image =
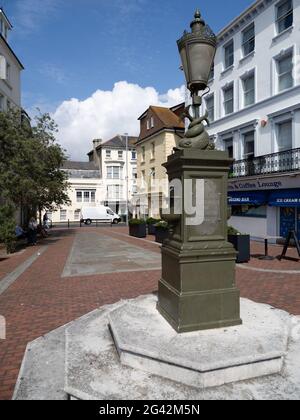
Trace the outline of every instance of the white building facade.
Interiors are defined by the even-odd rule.
[[[101,175],[103,182],[103,204],[108,206],[119,215],[125,216],[127,212],[127,202],[129,206],[133,196],[137,193],[137,158],[136,147],[137,137],[118,135],[106,142],[102,142],[102,140],[94,140],[94,150],[89,153],[90,160],[96,161],[100,168]]]
[[[53,224],[70,222],[80,224],[80,215],[83,208],[100,206],[104,205],[109,207],[121,216],[125,216],[127,209],[126,203],[128,198],[129,207],[132,197],[136,193],[137,177],[137,161],[135,147],[136,137],[117,136],[112,139],[104,143],[100,140],[93,140],[93,150],[88,154],[89,158],[89,162],[82,162],[66,161],[62,170],[68,174],[69,189],[68,194],[71,204],[68,206],[63,206],[55,212],[52,213],[48,212],[48,216],[52,221]],[[128,139],[128,148],[125,147]]]
[[[21,108],[21,73],[24,68],[22,64],[8,43],[8,33],[12,30],[12,26],[10,22],[2,9],[0,7],[0,111],[5,111],[12,107],[16,107]]]
[[[255,3],[218,34],[218,45],[214,67],[209,84],[210,92],[205,97],[202,111],[208,110],[211,123],[208,130],[218,149],[229,151],[229,155],[234,159],[229,182],[229,203],[232,207],[233,216],[229,223],[244,233],[250,233],[252,237],[286,237],[289,230],[296,230],[300,239],[300,33],[300,0],[260,0]]]

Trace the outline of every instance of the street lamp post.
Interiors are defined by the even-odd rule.
[[[128,157],[128,151],[129,147],[128,142],[128,133],[125,133],[126,143],[126,224],[128,227],[129,223],[129,204],[128,206],[129,198],[129,171],[128,164],[129,166]]]
[[[158,309],[161,314],[172,326],[179,333],[232,326],[241,324],[240,313],[240,294],[235,283],[235,268],[236,252],[227,239],[227,201],[228,175],[232,161],[227,152],[217,151],[211,142],[204,123],[209,124],[207,113],[201,117],[200,112],[202,98],[207,91],[209,77],[216,50],[216,37],[201,17],[198,9],[191,24],[191,34],[185,31],[183,37],[177,42],[186,79],[192,98],[192,106],[187,106],[184,116],[190,120],[190,124],[182,140],[163,166],[166,168],[170,184],[176,181],[182,186],[181,207],[183,211],[177,215],[170,187],[170,206],[169,213],[163,216],[172,226],[169,238],[162,247],[162,277],[159,283],[158,302]],[[200,215],[199,219],[195,216],[196,222],[192,223],[189,210],[183,209],[187,196]]]

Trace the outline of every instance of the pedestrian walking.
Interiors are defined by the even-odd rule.
[[[28,229],[28,244],[33,246],[36,245],[37,241],[37,229],[38,227],[36,219],[32,217],[29,222]]]

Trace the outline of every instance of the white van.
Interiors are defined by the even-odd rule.
[[[85,223],[86,225],[90,225],[94,222],[98,221],[101,222],[105,222],[109,223],[118,224],[121,220],[120,216],[113,212],[109,207],[101,206],[96,206],[98,207],[93,207],[89,208],[87,207],[82,209],[81,212],[81,223]]]

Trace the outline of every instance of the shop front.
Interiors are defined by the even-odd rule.
[[[296,178],[299,188],[282,188],[282,186],[288,186],[288,182],[282,182],[272,183],[277,187],[266,189],[267,184],[271,187],[270,182],[264,183],[257,181],[255,185],[259,187],[263,185],[262,190],[247,190],[247,187],[254,187],[253,181],[249,182],[239,183],[237,188],[237,183],[230,183],[228,198],[228,203],[232,209],[232,216],[229,223],[241,232],[250,234],[252,238],[263,238],[269,236],[280,238],[286,238],[290,230],[295,230],[300,241],[300,186],[299,178]],[[295,178],[291,180],[293,187],[295,186]]]
[[[300,189],[293,189],[289,190],[284,190],[273,192],[269,195],[269,205],[275,207],[279,208],[279,233],[281,237],[287,237],[288,233],[292,230],[296,231],[299,241],[300,239]]]

